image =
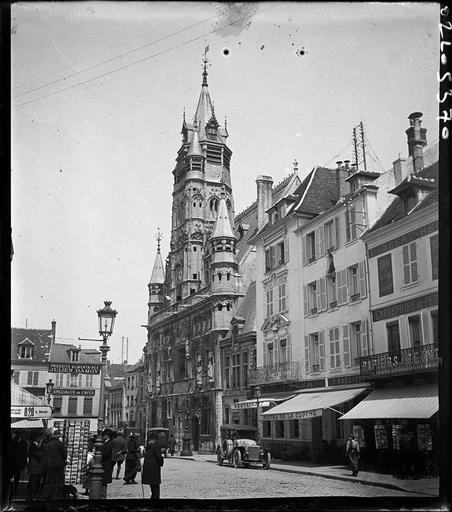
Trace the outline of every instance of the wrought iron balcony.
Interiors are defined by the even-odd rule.
[[[360,375],[365,377],[374,376],[380,376],[407,373],[429,369],[434,369],[438,367],[438,348],[437,344],[431,344],[427,345],[421,345],[393,352],[387,352],[359,358],[360,364]]]
[[[248,371],[248,384],[250,385],[270,383],[276,382],[295,381],[301,380],[301,374],[300,367],[298,362],[286,362],[260,367],[250,368]]]

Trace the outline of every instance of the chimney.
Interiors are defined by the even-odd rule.
[[[52,335],[52,344],[54,344],[56,339],[56,321],[54,320],[53,319],[51,323],[52,329],[51,327]]]
[[[344,166],[345,170],[347,170],[350,174],[350,160],[344,160]]]
[[[393,166],[394,182],[396,186],[401,182],[404,176],[405,164],[406,159],[401,158],[399,152],[399,158],[395,161],[393,162]]]
[[[342,197],[341,190],[341,177],[340,172],[342,169],[342,161],[337,161],[336,164],[337,164],[336,175],[336,182],[337,200],[338,200]]]
[[[408,155],[413,158],[413,171],[416,173],[423,168],[423,148],[427,143],[426,134],[427,130],[425,128],[421,128],[421,122],[422,112],[414,112],[408,116],[410,123],[410,127],[406,130],[408,149]]]
[[[272,189],[273,179],[269,176],[259,175],[256,180],[257,186],[257,196],[258,226],[257,226],[260,230],[267,221],[267,216],[266,211],[271,207]]]

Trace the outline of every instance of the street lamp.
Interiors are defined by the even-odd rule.
[[[257,415],[257,424],[259,439],[260,437],[259,418],[259,403],[261,396],[261,390],[260,386],[256,386],[255,389],[256,405],[257,405],[256,409]]]
[[[92,474],[89,496],[90,499],[100,499],[102,493],[103,477],[104,471],[101,464],[103,443],[101,435],[104,421],[105,379],[105,375],[107,358],[107,354],[110,348],[107,344],[108,339],[112,333],[117,312],[111,308],[111,301],[104,301],[104,307],[97,311],[99,324],[99,333],[102,337],[102,345],[100,346],[101,356],[101,365],[100,386],[99,403],[98,426],[97,436],[94,446],[95,449],[93,461]]]
[[[50,377],[49,380],[46,384],[46,388],[47,402],[50,408],[52,413],[53,413],[53,409],[51,405],[50,407],[51,397],[52,393],[53,395],[53,389],[55,385],[52,381],[52,380]]]

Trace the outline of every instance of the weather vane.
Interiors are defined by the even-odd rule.
[[[156,239],[158,243],[157,251],[160,252],[160,243],[162,239],[162,235],[159,226],[157,229]]]

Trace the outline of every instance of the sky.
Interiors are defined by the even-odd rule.
[[[368,169],[379,171],[388,170],[398,155],[407,156],[406,131],[410,112],[421,111],[429,143],[438,139],[437,106],[439,47],[439,7],[433,3],[329,3],[277,2],[241,3],[188,2],[76,2],[20,3],[12,4],[12,161],[11,190],[14,257],[12,263],[12,327],[50,329],[52,319],[56,319],[58,341],[94,348],[98,344],[77,338],[97,338],[97,311],[107,299],[118,312],[109,357],[115,364],[121,361],[122,338],[128,338],[128,362],[135,363],[141,356],[146,340],[148,285],[157,248],[156,234],[158,226],[163,234],[162,253],[166,257],[170,239],[173,169],[180,144],[183,113],[192,121],[201,88],[203,50],[208,44],[208,85],[217,118],[222,125],[226,115],[232,156],[231,175],[236,215],[256,199],[256,177],[261,174],[271,175],[276,185],[291,172],[296,158],[302,180],[315,165],[335,166],[336,160],[353,159],[352,128],[363,122],[367,141]]]

